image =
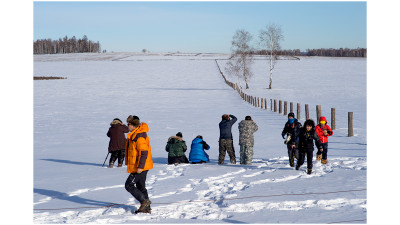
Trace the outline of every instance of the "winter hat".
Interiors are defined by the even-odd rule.
[[[246,115],[245,120],[252,120],[251,116],[247,116]]]
[[[326,118],[322,116],[321,115],[319,122],[319,123],[324,124],[328,123],[327,122]]]
[[[200,135],[199,135],[195,138],[199,138],[202,139],[204,138]]]
[[[295,118],[295,114],[292,112],[291,111],[288,115],[289,118],[290,116],[294,118]]]
[[[117,124],[122,124],[122,121],[118,118],[114,118],[112,122],[111,121],[110,125]]]
[[[181,132],[179,132],[175,135],[182,138],[183,137]]]
[[[135,126],[139,126],[140,122],[140,121],[139,117],[134,115],[130,115],[127,119],[127,123],[129,123]]]

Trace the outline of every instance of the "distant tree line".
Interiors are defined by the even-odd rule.
[[[367,57],[367,49],[365,48],[360,48],[354,49],[344,48],[336,49],[331,48],[327,49],[307,49],[307,51],[306,55],[309,56],[320,56],[339,57]]]
[[[319,56],[338,57],[367,57],[367,49],[365,48],[361,48],[353,49],[345,48],[335,49],[331,48],[327,49],[326,48],[323,48],[319,49],[307,49],[306,52],[301,52],[300,49],[286,50],[279,50],[277,51],[277,55],[286,56]],[[263,55],[267,55],[269,54],[267,50],[261,50],[257,51],[253,51],[250,53],[254,54]]]
[[[85,34],[82,38],[76,39],[76,37],[69,38],[66,36],[57,40],[45,39],[39,39],[33,42],[33,46],[34,54],[56,54],[73,53],[96,52],[101,52],[100,44],[98,41],[96,42],[89,40]]]

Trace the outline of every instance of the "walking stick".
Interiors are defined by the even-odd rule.
[[[108,153],[102,166],[103,168],[104,166],[104,165],[109,155],[109,153]]]

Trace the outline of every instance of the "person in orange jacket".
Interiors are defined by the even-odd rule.
[[[321,116],[319,120],[319,124],[316,126],[316,130],[317,134],[320,139],[322,146],[323,150],[321,151],[322,150],[317,151],[316,155],[317,157],[317,161],[321,161],[322,164],[326,164],[328,162],[327,158],[328,146],[328,136],[332,136],[333,133],[330,127],[327,125],[327,121],[325,117]]]
[[[135,213],[151,213],[151,209],[150,206],[151,202],[149,199],[147,190],[145,186],[145,183],[148,171],[153,168],[153,164],[151,150],[150,141],[147,133],[150,129],[146,123],[141,123],[139,117],[130,115],[127,119],[127,122],[130,133],[127,136],[127,140],[125,148],[125,163],[127,166],[127,173],[131,173],[130,174],[125,183],[125,189],[137,200],[141,203],[141,205],[138,210],[135,211]]]

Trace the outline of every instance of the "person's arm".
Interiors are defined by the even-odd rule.
[[[232,118],[231,123],[232,124],[234,124],[237,120],[237,118],[233,115],[228,115]]]
[[[210,149],[210,146],[204,141],[200,142],[203,144],[203,149],[208,150]]]
[[[315,143],[318,149],[321,150],[322,148],[321,142],[319,136],[318,137],[317,132],[314,132],[313,138],[315,141]]]
[[[141,137],[137,139],[136,146],[137,151],[138,149],[139,155],[138,166],[137,173],[141,173],[143,170],[145,166],[147,158],[148,158],[149,152],[149,148],[145,138],[143,137]]]
[[[258,130],[258,126],[253,120],[253,126],[254,124],[253,128],[254,126],[253,132],[256,132]]]
[[[182,141],[182,147],[184,152],[186,152],[187,148],[185,141]]]

